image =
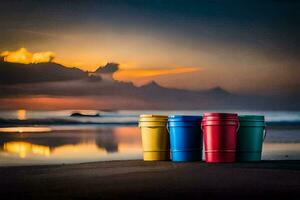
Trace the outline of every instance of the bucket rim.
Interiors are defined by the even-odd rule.
[[[143,118],[164,118],[162,119],[167,118],[169,117],[166,115],[162,115],[148,114],[142,114],[138,117]]]
[[[239,121],[243,122],[250,121],[264,122],[265,120],[265,119],[264,115],[240,115],[238,116],[239,120]]]
[[[169,115],[168,117],[168,121],[173,122],[178,122],[176,121],[180,122],[178,121],[182,122],[189,121],[196,122],[200,122],[202,120],[202,116],[194,115]]]
[[[168,116],[164,115],[158,115],[146,114],[142,114],[144,115],[140,115],[139,122],[155,122],[155,121],[159,122],[164,121],[162,122],[167,122],[168,120]]]
[[[239,121],[238,118],[238,114],[234,113],[204,113],[203,116],[202,122],[209,121],[221,121],[219,122],[224,121]]]
[[[238,114],[236,113],[220,113],[214,112],[211,112],[207,113],[203,113],[203,118],[211,117],[222,118],[238,118]]]

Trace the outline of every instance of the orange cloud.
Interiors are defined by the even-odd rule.
[[[25,64],[36,63],[50,62],[54,59],[55,55],[54,53],[50,51],[44,52],[39,52],[33,53],[29,52],[26,48],[20,48],[19,50],[15,51],[5,51],[0,54],[1,58],[2,56],[5,62],[21,63]]]
[[[141,78],[158,76],[167,75],[177,74],[188,73],[197,71],[201,70],[201,68],[195,67],[175,67],[177,68],[165,69],[128,69],[120,70],[115,73],[114,74],[114,78],[119,80],[130,79]]]

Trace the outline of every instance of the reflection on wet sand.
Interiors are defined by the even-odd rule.
[[[138,128],[130,128],[123,127],[115,129],[115,136],[119,142],[118,145],[118,152],[122,153],[133,152],[140,152],[142,147],[141,146],[140,137],[140,133]]]
[[[10,153],[14,153],[18,154],[20,158],[24,158],[27,157],[28,154],[40,155],[45,156],[49,156],[50,154],[50,147],[41,145],[32,144],[28,142],[21,142],[15,141],[17,142],[8,142],[4,143],[3,148],[3,150]]]
[[[49,160],[54,159],[71,159],[76,162],[87,161],[85,160],[95,161],[99,158],[108,157],[114,154],[120,154],[119,156],[126,154],[138,153],[141,151],[141,147],[138,128],[132,127],[121,127],[115,128],[107,127],[105,128],[98,128],[82,130],[65,130],[48,132],[34,133],[27,132],[27,133],[12,134],[2,133],[0,135],[0,152],[6,153],[6,157],[10,156],[15,159],[17,155],[21,159],[45,159]],[[31,126],[26,128],[32,128]]]
[[[0,132],[7,133],[35,133],[50,132],[51,130],[51,128],[47,127],[7,127],[5,128],[0,128]]]
[[[98,146],[94,143],[92,142],[88,142],[90,143],[81,143],[74,145],[65,145],[58,147],[54,148],[51,152],[51,156],[55,158],[69,158],[67,159],[74,158],[72,159],[84,157],[87,158],[93,158],[94,155],[100,156],[98,155],[104,156],[108,154],[108,151],[104,148],[102,148]]]

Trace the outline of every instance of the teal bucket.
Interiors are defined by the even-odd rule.
[[[239,120],[240,126],[238,131],[237,140],[237,161],[244,162],[250,162],[261,161],[262,149],[263,142],[266,135],[265,127],[266,128],[264,116],[254,115],[242,115],[244,116],[239,116]]]

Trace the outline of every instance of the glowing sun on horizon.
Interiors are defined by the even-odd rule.
[[[26,110],[24,109],[20,109],[18,110],[17,111],[17,118],[20,120],[26,120]]]

